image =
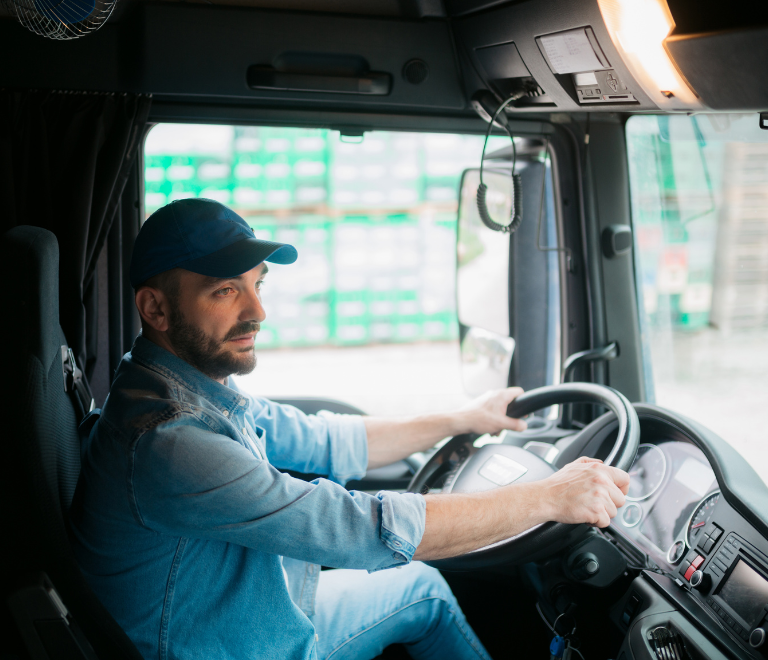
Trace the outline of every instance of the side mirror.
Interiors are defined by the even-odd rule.
[[[462,376],[465,390],[469,395],[477,396],[489,390],[507,387],[515,342],[510,336],[509,305],[509,278],[510,234],[491,231],[482,222],[477,211],[476,196],[479,179],[479,169],[464,170],[461,180],[459,211],[457,227],[457,305],[461,334]],[[484,180],[488,188],[487,198],[489,209],[493,217],[508,218],[512,208],[512,184],[509,171],[501,167],[497,169],[485,169]]]

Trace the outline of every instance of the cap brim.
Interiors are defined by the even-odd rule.
[[[280,264],[290,264],[296,261],[298,254],[296,249],[292,245],[251,238],[245,238],[209,255],[185,262],[179,263],[177,267],[211,277],[225,278],[238,276],[252,269],[264,261]]]

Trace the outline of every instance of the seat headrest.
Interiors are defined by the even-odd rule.
[[[14,319],[15,329],[7,328],[15,340],[13,346],[6,346],[3,350],[30,352],[40,360],[43,365],[50,365],[56,355],[61,355],[61,332],[59,318],[59,251],[56,236],[50,231],[37,227],[23,225],[12,228],[3,235],[0,260],[5,288],[5,310],[9,319]]]

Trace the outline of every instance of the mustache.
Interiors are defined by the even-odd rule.
[[[224,337],[223,341],[227,341],[234,338],[253,332],[258,332],[260,329],[260,322],[244,322],[234,326],[230,330]]]

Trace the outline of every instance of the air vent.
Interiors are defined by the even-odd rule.
[[[687,650],[680,634],[665,627],[661,626],[648,632],[648,640],[657,660],[693,660]]]

